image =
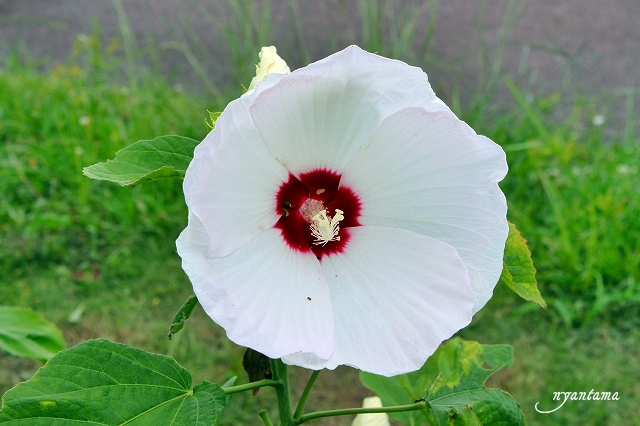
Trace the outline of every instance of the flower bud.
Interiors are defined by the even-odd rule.
[[[358,414],[354,420],[352,426],[390,426],[388,415],[385,413],[368,413],[366,414]],[[363,400],[363,408],[379,408],[383,406],[380,398],[376,396],[368,397]]]
[[[252,80],[248,89],[249,90],[253,89],[256,86],[269,74],[273,73],[282,74],[289,74],[290,70],[286,63],[276,52],[276,48],[273,46],[267,46],[262,48],[259,54],[260,62],[256,66],[256,75]]]

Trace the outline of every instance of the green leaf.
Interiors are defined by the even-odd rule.
[[[232,387],[237,379],[237,376],[233,376],[220,386],[223,390],[227,388]],[[226,404],[227,406],[230,402],[232,395],[233,394],[226,394]]]
[[[179,309],[175,315],[167,335],[169,339],[183,328],[186,320],[190,317],[198,302],[198,300],[195,294],[191,294],[185,301]]]
[[[428,401],[439,425],[472,426],[486,425],[497,426],[524,426],[524,417],[518,403],[508,394],[500,390],[486,389],[475,389],[452,394]]]
[[[441,375],[440,368],[445,363],[442,359],[451,359],[452,354],[458,353],[458,357],[460,353],[461,339],[452,339],[439,347],[437,351],[430,357],[420,369],[414,372],[391,377],[386,377],[360,371],[360,379],[363,385],[380,397],[384,406],[404,405],[425,398],[427,392]],[[421,425],[428,422],[431,417],[430,409],[420,411],[414,411],[394,413],[389,413],[390,417],[398,420],[407,425]],[[462,373],[459,367],[451,366],[446,366],[448,378],[456,382],[455,377]]]
[[[220,386],[223,389],[230,387],[234,385],[236,380],[237,380],[237,376],[233,376]]]
[[[40,315],[28,308],[0,306],[0,349],[14,355],[29,358],[47,360],[65,348],[66,344],[61,332],[54,324],[43,319]]]
[[[509,234],[506,243],[503,265],[503,270],[499,280],[505,284],[521,297],[526,300],[535,303],[544,308],[548,307],[544,299],[543,299],[537,286],[537,282],[535,277],[536,271],[534,267],[530,252],[524,239],[514,224],[509,223]]]
[[[458,382],[452,387],[445,379],[445,375],[440,375],[433,384],[426,398],[437,421],[441,425],[503,425],[507,426],[524,424],[523,417],[519,405],[507,394],[498,390],[485,389],[483,386],[488,377],[503,367],[513,364],[513,348],[508,345],[482,345],[477,342],[455,338],[447,342],[457,341],[461,347],[460,355],[455,363],[460,365],[462,373]],[[454,362],[452,356],[440,357],[441,370],[454,370],[451,366],[442,366],[446,362]]]
[[[448,387],[452,388],[459,383],[463,373],[462,365],[459,361],[462,353],[462,345],[458,339],[452,339],[439,349],[438,364],[438,368],[442,378]]]
[[[459,341],[462,347],[461,355],[457,363],[461,364],[462,374],[459,381],[452,387],[447,384],[443,376],[438,377],[431,387],[427,396],[427,401],[447,395],[468,390],[481,389],[484,383],[488,377],[500,369],[513,363],[513,348],[508,345],[482,345],[474,341],[465,341],[458,338],[454,338],[449,341]]]
[[[156,180],[175,177],[184,177],[187,168],[193,157],[194,149],[200,142],[190,138],[179,136],[163,136],[150,140],[143,140],[135,143],[118,151],[114,159],[83,168],[83,174],[92,179],[107,180],[125,186]]]
[[[191,375],[174,360],[168,356],[156,354],[100,339],[85,342],[61,352],[52,358],[28,381],[20,384],[4,394],[0,414],[0,424],[11,426],[114,425],[141,426],[189,425],[202,426],[216,425],[227,402],[225,392],[216,384],[205,382],[191,389]]]
[[[384,406],[405,405],[420,399],[425,399],[429,402],[462,392],[481,389],[487,378],[496,371],[505,366],[513,364],[513,348],[508,345],[482,345],[473,341],[468,341],[458,338],[453,338],[440,346],[436,352],[429,358],[419,371],[392,377],[384,377],[369,373],[360,372],[360,377],[362,384],[380,397]],[[390,417],[397,419],[408,425],[421,425],[433,422],[433,417],[430,408],[426,410],[395,413],[389,413]]]

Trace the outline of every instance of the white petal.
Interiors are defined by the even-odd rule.
[[[319,168],[326,168],[339,172],[357,147],[366,143],[374,130],[386,117],[405,107],[425,105],[435,101],[435,96],[428,82],[427,75],[420,69],[396,60],[387,59],[364,51],[355,46],[351,46],[318,62],[297,70],[286,76],[270,89],[262,91],[251,107],[251,115],[265,143],[276,159],[295,175]]]
[[[208,255],[213,256],[225,256],[245,244],[261,232],[272,227],[279,218],[275,208],[275,197],[280,185],[288,179],[288,172],[271,155],[261,141],[248,113],[249,105],[262,90],[275,84],[282,76],[273,74],[257,87],[251,95],[232,101],[217,120],[215,127],[195,150],[194,157],[187,170],[184,182],[185,199],[190,211],[197,216],[204,225],[209,237]]]
[[[476,295],[475,313],[489,300],[502,270],[502,259],[508,228],[506,217],[506,200],[498,185],[507,172],[505,153],[500,147],[485,137],[479,136],[451,113],[436,105],[431,105],[424,108],[407,108],[386,119],[376,131],[367,147],[355,153],[342,176],[341,183],[355,189],[363,203],[360,224],[397,227],[440,239],[454,246],[468,268],[472,287]]]
[[[395,375],[417,370],[436,349],[441,342],[469,323],[475,299],[469,283],[467,269],[453,247],[433,238],[396,228],[362,226],[345,229],[351,235],[344,253],[323,257],[321,264],[329,285],[332,299],[335,325],[334,353],[327,362],[306,353],[283,358],[284,362],[311,368],[334,368],[339,365],[350,365],[362,370],[387,376]]]
[[[188,226],[177,240],[178,253],[183,259],[182,266],[192,282],[196,296],[208,315],[226,330],[229,339],[240,345],[252,348],[272,358],[278,358],[288,354],[299,352],[312,353],[319,358],[327,359],[333,351],[333,322],[331,302],[327,284],[316,257],[312,254],[301,254],[290,249],[283,240],[278,229],[267,230],[239,249],[224,258],[208,258],[206,254],[208,240],[201,222],[191,214]]]

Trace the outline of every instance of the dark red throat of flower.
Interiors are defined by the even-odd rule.
[[[325,169],[319,169],[301,174],[298,179],[290,173],[288,180],[282,183],[276,195],[276,211],[281,217],[275,225],[280,231],[285,241],[292,249],[302,252],[313,252],[319,260],[324,255],[343,252],[349,241],[348,227],[360,226],[359,219],[361,208],[361,204],[357,195],[352,189],[340,184],[341,175]]]

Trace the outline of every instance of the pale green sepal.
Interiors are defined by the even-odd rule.
[[[223,113],[219,112],[215,112],[207,111],[209,113],[209,117],[207,120],[205,117],[205,123],[209,130],[213,130],[215,127],[217,120],[220,116]]]
[[[173,335],[179,332],[183,328],[186,321],[192,314],[198,302],[198,300],[195,294],[191,294],[183,303],[175,315],[167,335],[168,338],[171,339]]]

